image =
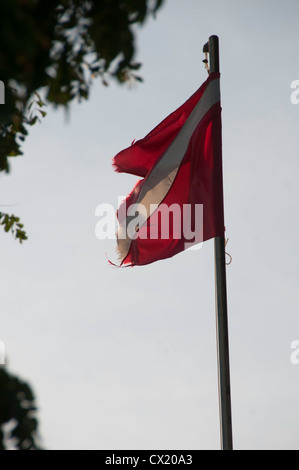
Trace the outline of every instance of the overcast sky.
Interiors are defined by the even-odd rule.
[[[11,175],[0,175],[0,198],[1,208],[21,217],[30,239],[21,246],[8,235],[1,233],[1,320],[0,339],[5,342],[9,370],[31,384],[37,397],[42,444],[48,449],[218,449],[220,445],[215,322],[213,241],[205,242],[201,250],[182,253],[171,259],[132,269],[115,269],[108,264],[105,254],[114,257],[115,241],[97,240],[95,209],[101,203],[117,204],[118,196],[130,193],[136,177],[113,172],[110,161],[116,153],[147,133],[194,92],[208,76],[202,63],[202,46],[213,33],[220,37],[220,45],[226,238],[233,261],[227,271],[234,445],[236,449],[298,449],[299,389],[299,366],[291,363],[291,342],[299,338],[298,210],[299,202],[299,106],[291,103],[291,82],[299,79],[298,28],[299,4],[297,0],[254,0],[247,2],[232,0],[168,0],[157,16],[137,32],[138,52],[136,58],[144,63],[141,73],[145,81],[132,89],[112,84],[107,88],[96,82],[88,102],[71,106],[70,120],[63,112],[50,109],[42,124],[32,129],[24,147],[25,155],[11,162]]]

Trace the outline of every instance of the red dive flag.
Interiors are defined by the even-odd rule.
[[[180,107],[165,119],[143,139],[137,141],[114,157],[113,164],[116,171],[128,173],[141,177],[127,198],[120,206],[117,214],[118,222],[117,242],[120,266],[144,265],[173,256],[192,245],[218,236],[224,237],[224,229],[222,175],[220,81],[220,73],[211,73],[209,77],[195,93]],[[200,228],[197,222],[201,218]]]

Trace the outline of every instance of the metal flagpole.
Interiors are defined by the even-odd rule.
[[[215,279],[216,301],[216,321],[217,337],[218,369],[219,398],[221,433],[221,444],[222,450],[233,450],[232,425],[231,403],[230,380],[229,347],[227,304],[226,277],[225,250],[225,241],[224,237],[216,237],[214,241],[215,261]],[[211,36],[208,43],[203,46],[203,53],[209,53],[210,65],[210,72],[220,72],[219,59],[219,38],[216,36]]]

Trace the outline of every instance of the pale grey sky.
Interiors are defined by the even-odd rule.
[[[105,253],[114,254],[114,241],[98,241],[95,236],[95,207],[103,202],[117,205],[117,197],[131,191],[136,177],[113,173],[111,158],[135,139],[141,138],[193,93],[207,77],[202,61],[202,47],[212,33],[220,37],[226,236],[233,263],[227,268],[234,442],[237,449],[298,449],[297,425],[299,417],[299,367],[290,363],[291,341],[299,339],[298,282],[298,235],[299,105],[290,104],[291,82],[299,79],[298,42],[298,1],[263,0],[247,2],[234,1],[168,0],[158,15],[138,31],[138,59],[144,63],[141,73],[146,81],[131,90],[113,84],[107,89],[97,82],[87,103],[72,105],[70,121],[66,122],[64,113],[50,110],[42,125],[33,127],[24,147],[26,155],[13,161],[11,175],[0,175],[0,204],[16,204],[11,210],[22,218],[30,238],[22,247],[1,232],[1,319],[0,340],[5,342],[10,370],[31,383],[38,398],[40,428],[44,445],[51,449],[219,449],[219,432],[214,293],[213,241],[206,242],[200,251],[182,253],[172,259],[133,269],[115,269],[108,265]]]

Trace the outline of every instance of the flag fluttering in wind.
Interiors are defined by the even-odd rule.
[[[117,215],[118,222],[117,243],[120,266],[144,265],[173,256],[193,245],[215,237],[224,237],[223,192],[222,184],[221,133],[220,73],[210,73],[209,77],[195,93],[181,106],[164,120],[144,138],[135,142],[131,146],[117,154],[112,161],[116,172],[128,173],[141,177],[125,201],[120,205]]]

